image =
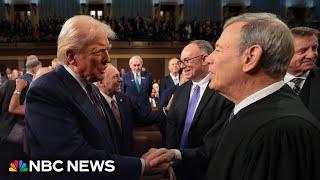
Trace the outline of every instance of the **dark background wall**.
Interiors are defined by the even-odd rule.
[[[130,17],[136,17],[137,15],[138,12],[140,16],[146,16],[144,17],[151,16],[152,16],[153,10],[153,5],[152,0],[114,0],[112,4],[112,8],[113,16],[117,18],[119,18],[123,16]]]
[[[285,10],[285,0],[251,0],[251,7],[249,7],[249,10],[253,12],[268,12],[276,14],[280,17],[282,18],[286,15],[284,14]]]
[[[199,19],[197,20],[205,20],[209,19],[216,20],[220,20],[221,16],[221,1],[219,0],[184,0],[184,18],[187,20],[192,20],[195,16]]]
[[[3,2],[5,1],[1,0],[0,1],[0,19],[3,19],[4,17],[4,10],[5,12],[4,7],[4,3]]]
[[[74,15],[79,14],[80,9],[80,5],[79,0],[39,0],[39,17],[42,18],[50,17],[54,16],[63,17],[70,17]]]

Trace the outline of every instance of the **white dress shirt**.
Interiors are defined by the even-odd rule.
[[[298,78],[297,77],[289,73],[286,73],[285,77],[284,78],[284,83],[288,84],[291,88],[293,88],[295,84],[293,84],[295,83],[290,81],[294,79],[294,78]],[[306,79],[310,72],[310,70],[306,72],[300,76],[298,77],[302,79],[302,80],[299,86],[300,86],[300,88],[301,90],[303,86],[306,80]]]

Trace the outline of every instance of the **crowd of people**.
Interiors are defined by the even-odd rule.
[[[221,32],[222,28],[220,23],[208,20],[204,21],[199,21],[195,18],[191,21],[176,22],[172,17],[168,18],[146,17],[137,16],[132,18],[124,17],[119,18],[118,20],[113,17],[106,16],[100,19],[102,22],[110,25],[117,35],[117,40],[126,41],[140,40],[145,41],[163,40],[168,41],[188,41],[196,39],[204,39],[210,41],[216,40]],[[62,26],[66,19],[67,18],[49,17],[44,19],[40,19],[38,25],[33,26],[30,20],[26,19],[24,20],[16,19],[12,24],[6,20],[0,20],[0,29],[2,30],[0,33],[0,42],[39,42],[56,41]]]
[[[231,180],[246,179],[272,180],[293,179],[318,179],[320,175],[320,143],[320,97],[320,70],[315,66],[318,55],[318,44],[319,30],[307,27],[296,27],[291,29],[273,14],[265,13],[247,13],[228,19],[224,25],[221,35],[213,48],[212,43],[205,40],[192,40],[183,49],[179,58],[171,58],[168,64],[169,74],[161,79],[160,84],[153,84],[152,72],[143,69],[143,59],[138,55],[132,56],[129,61],[130,71],[122,73],[110,63],[109,51],[110,46],[108,38],[115,39],[115,33],[111,27],[89,16],[80,15],[69,18],[62,27],[57,44],[57,59],[62,64],[44,70],[41,77],[37,78],[41,63],[33,56],[28,56],[26,67],[27,72],[23,76],[24,81],[10,80],[0,87],[0,95],[2,106],[0,125],[1,145],[5,147],[14,144],[21,148],[25,145],[24,153],[31,159],[113,159],[116,170],[112,173],[90,172],[80,175],[88,179],[140,179],[141,175],[160,174],[165,178],[186,180],[201,179]],[[132,132],[134,126],[142,126],[159,123],[164,141],[161,149],[152,148],[140,157],[132,155]],[[57,179],[57,176],[41,174],[32,174],[31,179]],[[79,179],[78,175],[59,174],[59,179]],[[0,159],[12,159],[0,153]],[[23,116],[21,122],[16,119],[18,114]],[[12,108],[13,101],[16,106]]]

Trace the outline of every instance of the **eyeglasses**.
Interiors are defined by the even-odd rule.
[[[197,56],[189,58],[187,58],[183,60],[179,60],[179,65],[182,66],[180,65],[185,65],[189,63],[190,62],[192,62],[190,61],[201,57],[201,59],[205,58],[208,56],[206,55],[202,55],[204,54]]]

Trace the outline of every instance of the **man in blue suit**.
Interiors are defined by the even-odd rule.
[[[92,83],[103,79],[103,76],[107,63],[111,61],[108,53],[110,46],[108,38],[112,38],[116,35],[109,26],[100,22],[89,16],[75,16],[66,21],[62,28],[58,40],[57,57],[64,63],[55,70],[45,75],[44,75],[32,83],[27,95],[26,102],[26,133],[30,147],[32,159],[59,159],[114,160],[115,172],[94,173],[90,173],[81,174],[81,178],[84,177],[88,179],[140,179],[141,173],[145,172],[149,170],[148,162],[141,158],[122,156],[118,155],[114,142],[113,135],[111,129],[110,116],[101,102],[99,91]],[[58,174],[59,178],[55,176],[49,176],[45,177],[47,179],[79,179],[79,174]],[[33,174],[33,179],[44,179],[46,174]]]
[[[152,75],[150,72],[142,71],[143,59],[139,56],[132,56],[129,61],[129,65],[131,70],[123,75],[123,81],[121,87],[121,89],[122,93],[126,94],[132,101],[132,102],[136,103],[138,107],[143,109],[147,107],[145,106],[150,106],[149,100],[150,94],[151,96],[152,84]]]

